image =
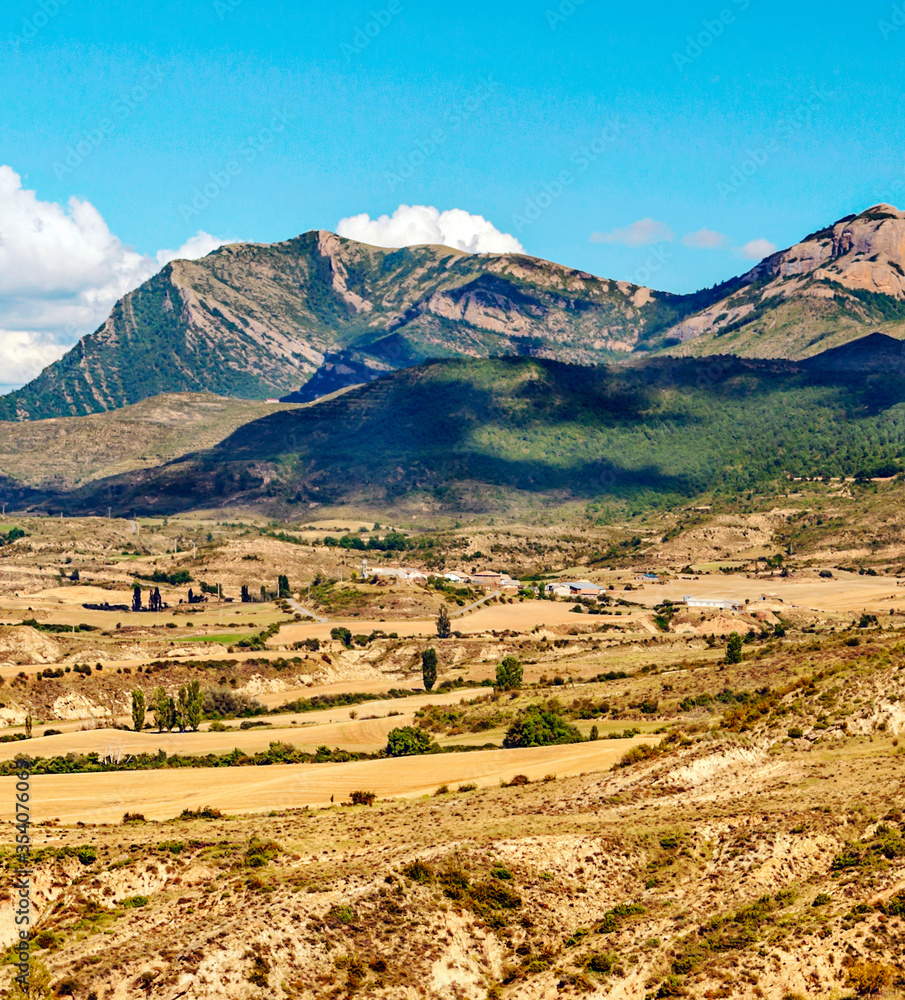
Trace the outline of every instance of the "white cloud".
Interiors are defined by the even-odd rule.
[[[177,251],[161,251],[156,257],[144,256],[125,245],[110,230],[98,210],[89,202],[72,197],[66,206],[39,200],[34,191],[24,189],[19,175],[8,166],[0,165],[0,384],[25,383],[58,358],[83,335],[99,327],[118,298],[151,277],[163,264],[176,257],[200,257],[223,242],[201,231]]]
[[[697,232],[686,234],[682,239],[682,243],[687,247],[695,249],[722,249],[729,245],[729,241],[728,237],[713,230],[703,228]]]
[[[760,261],[776,252],[778,248],[777,245],[766,239],[761,238],[750,241],[741,247],[737,248],[738,255],[746,259],[756,260]]]
[[[174,260],[179,259],[195,260],[205,256],[214,250],[235,241],[231,240],[222,240],[200,229],[197,234],[189,239],[177,250],[159,250],[156,254],[157,261],[161,267]]]
[[[50,336],[28,331],[0,330],[0,371],[2,371],[2,385],[21,385],[28,381],[39,371],[61,357],[62,349]]]
[[[442,211],[432,206],[417,206],[400,205],[392,215],[383,215],[373,220],[366,214],[345,218],[337,224],[337,235],[376,246],[392,248],[431,244],[440,244],[471,253],[492,253],[523,252],[523,247],[514,236],[501,232],[486,219],[459,209]]]
[[[657,221],[651,218],[643,218],[624,228],[618,228],[606,233],[595,232],[590,235],[590,243],[617,244],[635,248],[665,242],[671,242],[676,238],[672,229],[665,223]]]

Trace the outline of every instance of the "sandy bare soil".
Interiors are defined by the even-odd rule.
[[[33,776],[31,791],[32,822],[56,818],[64,822],[118,823],[125,812],[141,812],[149,819],[171,819],[184,809],[209,805],[231,814],[329,804],[332,795],[338,804],[359,788],[375,792],[379,797],[414,797],[430,793],[443,784],[475,783],[482,787],[493,786],[520,773],[535,781],[551,773],[563,777],[608,769],[636,744],[659,742],[659,737],[640,737],[630,740],[608,741],[526,749],[446,754],[338,764],[312,764],[168,770]],[[12,802],[15,777],[0,778],[0,796]]]

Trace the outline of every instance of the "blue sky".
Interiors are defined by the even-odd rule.
[[[375,218],[404,204],[463,210],[514,236],[527,252],[605,275],[678,291],[691,291],[747,269],[760,248],[789,245],[817,227],[880,201],[904,203],[905,10],[884,1],[859,4],[731,0],[615,5],[595,0],[504,0],[439,4],[416,0],[276,3],[269,0],[162,0],[142,5],[115,0],[8,0],[0,14],[0,159],[42,203],[89,202],[120,246],[136,249],[124,271],[140,278],[162,248],[180,248],[200,230],[219,239],[280,240],[363,213]],[[3,296],[18,298],[15,266],[0,256],[0,329],[37,333],[16,349],[52,351],[94,317],[42,318],[38,307],[3,319]]]

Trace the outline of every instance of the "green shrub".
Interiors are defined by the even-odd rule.
[[[385,752],[388,756],[395,757],[424,754],[432,749],[433,743],[429,734],[418,728],[408,726],[394,729],[389,733]]]
[[[187,808],[183,810],[177,819],[182,820],[210,820],[221,819],[223,815],[221,811],[208,805],[202,808],[192,810]]]
[[[617,962],[617,957],[609,953],[592,953],[584,959],[584,968],[588,971],[598,974],[605,975],[612,973],[616,966]]]
[[[274,840],[264,841],[253,835],[250,839],[244,855],[244,863],[247,868],[263,867],[279,855],[282,850],[281,845]]]
[[[581,742],[582,738],[577,728],[564,720],[561,716],[538,705],[530,705],[519,715],[508,731],[502,743],[505,748],[530,747],[567,744]]]
[[[326,918],[327,923],[336,926],[347,926],[354,923],[356,918],[356,914],[352,908],[346,905],[334,905],[328,912]]]
[[[435,881],[435,872],[433,868],[430,864],[417,860],[401,868],[401,873],[406,877],[420,884],[426,884]]]

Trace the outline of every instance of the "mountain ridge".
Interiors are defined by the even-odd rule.
[[[590,366],[664,351],[679,355],[733,354],[738,356],[804,358],[859,338],[871,330],[905,338],[905,213],[883,202],[812,233],[799,243],[770,255],[744,275],[685,296],[605,278],[521,253],[473,254],[435,244],[396,249],[375,247],[319,229],[276,244],[230,244],[199,260],[176,260],[116,304],[106,322],[21,390],[0,398],[0,419],[14,421],[104,412],[170,392],[207,392],[243,399],[305,401],[438,357],[533,356]]]
[[[446,247],[375,248],[319,230],[278,244],[231,244],[195,261],[176,260],[117,303],[107,321],[24,388],[0,399],[0,418],[15,420],[85,414],[120,407],[163,392],[202,392],[256,399],[291,394],[320,369],[327,354],[348,351],[358,365],[400,367],[372,346],[395,334],[402,363],[416,363],[431,357],[539,353],[587,364],[621,355],[709,299],[707,292],[684,297],[612,280],[522,254],[468,254]]]

